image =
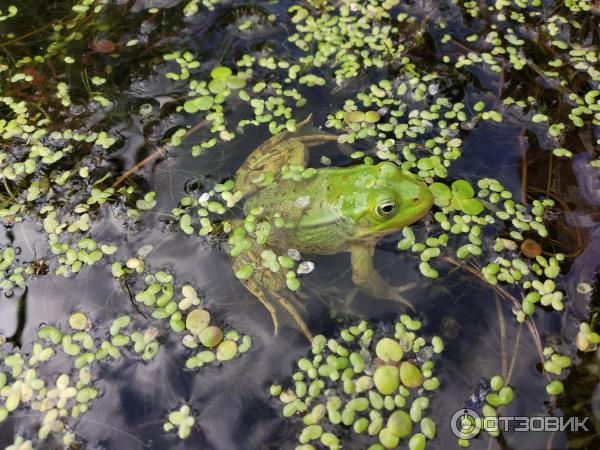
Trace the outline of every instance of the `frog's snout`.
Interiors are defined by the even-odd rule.
[[[418,193],[412,196],[409,200],[412,206],[422,205],[423,215],[430,209],[433,204],[433,196],[429,189],[425,186],[422,186]]]

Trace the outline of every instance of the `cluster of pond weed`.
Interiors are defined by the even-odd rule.
[[[118,316],[108,327],[96,325],[82,311],[76,311],[70,316],[68,322],[70,330],[65,331],[52,325],[42,325],[37,332],[39,341],[34,344],[28,357],[19,351],[3,356],[2,365],[7,369],[0,372],[0,396],[5,398],[4,404],[0,409],[0,422],[20,408],[28,407],[41,413],[43,417],[37,433],[38,439],[44,440],[50,432],[63,433],[63,440],[66,446],[76,439],[70,424],[89,409],[91,403],[101,392],[93,383],[96,379],[95,365],[119,361],[124,352],[135,354],[143,361],[152,360],[159,350],[158,338],[162,328],[152,320],[168,320],[173,333],[185,333],[182,339],[183,345],[193,352],[186,361],[186,368],[193,369],[215,362],[225,362],[248,350],[251,344],[250,336],[242,336],[233,330],[224,332],[222,328],[213,324],[209,313],[206,309],[198,307],[201,302],[195,289],[189,285],[182,285],[180,295],[174,295],[174,282],[172,274],[162,271],[147,273],[139,254],[122,264],[118,261],[112,264],[113,276],[122,279],[133,273],[142,274],[147,287],[135,293],[134,300],[151,309],[151,319],[139,320],[127,315]],[[56,388],[48,387],[46,380],[50,374],[44,372],[44,363],[64,354],[71,358],[70,369],[64,367],[56,382]],[[184,439],[190,433],[183,431],[180,426],[179,436]],[[69,377],[75,377],[73,386],[69,385]],[[135,281],[128,277],[128,282],[135,287]]]
[[[451,247],[458,258],[462,260],[483,255],[482,228],[496,224],[497,236],[492,247],[485,249],[487,262],[480,269],[483,278],[492,285],[502,283],[519,286],[523,292],[521,305],[513,310],[519,322],[534,314],[536,304],[559,311],[564,309],[564,293],[555,286],[565,257],[561,252],[543,257],[540,242],[549,236],[544,223],[548,210],[556,206],[552,199],[542,197],[528,205],[513,200],[513,194],[494,178],[477,180],[478,192],[465,180],[454,181],[450,186],[441,181],[447,177],[451,162],[461,156],[462,137],[482,119],[500,123],[506,119],[530,122],[529,129],[538,134],[545,133],[542,142],[544,147],[549,147],[557,157],[572,157],[572,152],[562,147],[568,127],[583,127],[585,123],[579,116],[592,116],[592,123],[597,125],[597,90],[591,89],[581,97],[570,95],[567,100],[574,105],[569,113],[571,124],[553,123],[538,108],[545,108],[531,97],[521,100],[505,97],[501,109],[494,98],[483,98],[467,106],[438,97],[440,83],[426,83],[438,79],[438,74],[417,74],[414,66],[406,56],[402,61],[407,68],[402,78],[391,81],[383,80],[371,86],[370,91],[359,94],[356,101],[347,99],[343,109],[329,116],[326,126],[344,131],[338,140],[342,143],[354,143],[366,138],[378,140],[374,153],[378,158],[396,160],[405,170],[414,170],[430,184],[440,210],[434,215],[440,229],[450,232],[432,236],[429,232],[424,243],[416,243],[414,234],[409,227],[404,230],[404,238],[399,244],[400,249],[413,249],[421,258],[420,271],[433,279],[439,275],[429,262],[440,255],[445,247]],[[312,4],[322,14],[315,19],[305,7],[291,7],[293,21],[299,25],[290,40],[309,55],[303,58],[318,66],[328,63],[337,69],[335,73],[338,82],[357,75],[354,67],[362,56],[368,65],[378,66],[383,60],[376,57],[371,59],[369,52],[378,50],[376,39],[386,34],[362,41],[361,32],[348,31],[343,24],[353,12],[362,11],[363,5],[341,3],[339,14],[328,15],[334,8],[330,2]],[[273,224],[266,224],[258,233],[251,216],[252,227],[233,233],[230,243],[241,250],[252,245],[247,235],[262,242],[267,240],[268,230]],[[591,87],[596,82],[597,75],[593,66],[595,51],[578,50],[570,51],[572,67],[591,76]],[[544,351],[552,358],[543,365],[549,372],[558,376],[562,373],[555,366],[566,368],[571,364],[551,351]],[[372,15],[362,14],[363,19],[387,17],[386,8],[396,6],[395,2],[387,2]],[[263,266],[279,270],[276,259],[286,255],[263,255]],[[551,396],[563,393],[560,379],[548,383],[547,391]],[[351,156],[369,164],[374,160],[358,150]],[[227,193],[223,199],[228,207],[237,202],[236,193]],[[351,54],[358,42],[368,42],[369,50]],[[455,66],[460,68],[478,61],[470,52],[471,62],[466,62],[461,56]],[[460,244],[454,239],[449,243],[449,235],[467,235],[468,242]],[[205,211],[200,234],[212,228]],[[244,278],[252,276],[252,267],[245,267],[237,276]],[[310,177],[309,169],[298,168],[298,176]],[[271,121],[270,131],[283,129],[282,124]],[[329,36],[340,39],[336,52]],[[515,63],[513,56],[519,53],[509,49],[509,62]],[[287,69],[288,64],[272,64],[272,68]],[[222,206],[212,205],[212,212],[223,212]],[[295,123],[288,121],[285,128],[293,132]],[[322,80],[314,79],[308,86],[322,84]],[[436,25],[442,29],[446,26],[442,18]],[[316,51],[306,42],[317,42]],[[328,40],[323,39],[325,26],[328,31]],[[510,19],[519,21],[519,15],[512,14]],[[447,43],[449,35],[443,35],[442,41]],[[263,120],[271,120],[273,115],[267,114]],[[397,21],[402,22],[407,16],[399,16]],[[290,288],[296,289],[300,286],[294,282]],[[492,60],[482,53],[485,62]],[[500,66],[496,64],[491,68],[497,71]],[[189,230],[190,219],[184,221]],[[444,57],[444,62],[450,62],[450,57]],[[419,109],[414,102],[422,102]],[[497,50],[495,56],[505,53]],[[513,64],[515,70],[523,68]]]
[[[440,385],[440,379],[434,375],[436,355],[443,351],[443,341],[437,336],[427,339],[419,334],[421,322],[403,314],[391,332],[374,328],[364,321],[340,331],[339,338],[335,339],[319,335],[313,339],[311,355],[299,359],[291,381],[282,385],[271,385],[270,393],[284,403],[283,415],[287,417],[301,416],[304,427],[298,437],[299,445],[296,449],[307,450],[314,449],[317,443],[334,450],[343,447],[356,436],[367,437],[360,442],[371,450],[397,447],[404,438],[411,450],[423,450],[427,442],[436,438],[436,423],[425,414],[430,407],[430,396]]]
[[[298,59],[303,66],[320,68],[325,67],[333,68],[336,83],[340,83],[349,78],[356,77],[367,68],[383,68],[393,61],[402,61],[408,47],[418,44],[419,38],[415,37],[421,30],[416,20],[406,14],[399,15],[396,21],[392,21],[392,9],[399,4],[400,0],[388,0],[384,1],[373,0],[364,2],[344,1],[335,2],[323,1],[313,1],[306,5],[294,5],[289,8],[292,22],[295,26],[295,31],[287,39],[306,53]],[[318,14],[314,14],[313,8],[317,8]]]
[[[212,323],[210,312],[200,306],[202,302],[193,286],[187,284],[182,286],[180,296],[175,294],[174,276],[166,271],[147,272],[143,258],[145,251],[141,250],[137,256],[129,259],[123,263],[118,261],[114,262],[112,266],[113,276],[127,283],[135,301],[151,309],[151,317],[156,320],[168,320],[171,330],[176,333],[186,333],[181,340],[184,346],[196,352],[187,359],[185,364],[188,369],[198,368],[206,364],[216,361],[227,361],[248,350],[251,344],[251,336],[241,336],[234,329],[224,332],[222,328]],[[143,280],[143,287],[136,288],[136,280],[132,279],[132,275],[136,275]]]
[[[76,275],[84,268],[112,258],[119,248],[114,244],[99,242],[92,235],[110,205],[119,201],[136,207],[127,207],[123,222],[139,219],[141,214],[155,206],[154,192],[136,195],[133,185],[116,189],[106,186],[109,175],[102,167],[103,156],[117,144],[118,136],[109,131],[92,131],[82,122],[72,121],[76,127],[70,128],[52,120],[44,109],[58,108],[61,117],[80,114],[82,108],[70,93],[71,86],[61,81],[56,84],[56,104],[50,102],[41,106],[28,100],[28,92],[20,87],[29,83],[36,87],[41,68],[47,62],[75,64],[74,58],[68,55],[69,45],[86,39],[86,21],[102,27],[102,21],[91,20],[111,3],[85,0],[72,6],[74,19],[53,23],[54,31],[45,53],[35,57],[26,56],[11,66],[0,64],[0,72],[8,71],[7,87],[2,91],[13,95],[0,98],[8,113],[0,122],[0,131],[10,150],[3,146],[1,158],[4,191],[0,214],[5,226],[9,227],[35,213],[40,219],[40,231],[46,235],[48,254],[31,263],[19,262],[20,249],[7,246],[2,249],[2,288],[6,294],[26,284],[29,279],[50,273],[67,277]],[[150,308],[152,319],[140,320],[127,315],[118,316],[110,325],[93,324],[84,311],[76,311],[69,318],[67,327],[49,324],[40,326],[30,352],[22,352],[3,336],[0,378],[0,395],[4,401],[0,411],[0,422],[29,409],[37,412],[40,418],[34,441],[42,442],[51,434],[62,437],[63,446],[75,445],[78,439],[74,431],[80,417],[101,393],[103,387],[96,385],[100,365],[112,365],[126,354],[149,362],[160,349],[159,338],[163,328],[155,321],[166,318],[172,330],[184,334],[182,341],[190,354],[185,365],[191,370],[216,361],[225,362],[248,350],[251,338],[216,325],[206,309],[199,307],[201,300],[192,285],[182,285],[180,296],[174,292],[174,276],[164,271],[145,273],[142,258],[148,251],[143,249],[122,264],[113,259],[112,272],[118,280],[136,285],[132,274],[139,273],[147,287],[135,294],[135,300]],[[83,83],[89,95],[86,107],[93,112],[113,105],[108,99],[90,88],[102,86],[107,79],[98,75],[88,79],[86,71]],[[31,441],[16,435],[13,446],[24,449],[33,445]],[[99,53],[107,53],[116,47],[108,42],[95,43]],[[182,439],[189,435],[189,428],[185,431],[186,418],[179,426],[178,434]],[[61,360],[61,374],[50,368],[54,359]],[[11,6],[5,19],[15,16],[18,8]],[[123,43],[123,47],[136,46],[135,39]],[[71,35],[61,35],[66,30],[71,30]],[[57,198],[58,191],[65,195]]]
[[[109,2],[97,2],[85,0],[74,4],[67,19],[51,22],[52,32],[38,55],[13,56],[16,60],[10,65],[0,63],[0,73],[4,73],[3,95],[0,99],[6,113],[0,121],[0,133],[11,150],[3,150],[0,157],[4,190],[0,212],[5,227],[20,222],[30,215],[42,217],[44,231],[48,236],[49,256],[41,255],[43,261],[57,257],[60,263],[52,272],[66,276],[78,272],[83,265],[91,265],[100,261],[104,255],[115,251],[116,247],[95,243],[89,238],[91,219],[102,205],[116,196],[114,189],[102,187],[106,177],[100,176],[103,157],[116,146],[118,138],[111,130],[92,130],[78,117],[87,109],[90,113],[99,112],[113,103],[89,86],[99,87],[107,81],[103,76],[92,76],[90,81],[86,70],[81,86],[52,79],[51,75],[43,72],[46,65],[52,65],[53,69],[68,72],[74,61],[69,53],[78,51],[93,31],[104,26],[90,19],[102,12]],[[32,276],[47,273],[38,266],[24,266],[15,259],[15,250],[8,246],[3,253],[2,287],[7,291],[23,285]],[[21,39],[7,32],[4,38],[17,42]],[[36,95],[44,100],[44,105],[39,105]],[[102,75],[110,73],[108,65]],[[77,98],[73,97],[71,90],[77,91]],[[14,20],[22,18],[22,14],[17,14]],[[60,191],[64,196],[55,196]]]
[[[597,19],[589,12],[591,3],[582,1],[559,5],[551,17],[542,17],[539,2],[497,2],[490,7],[473,2],[459,2],[458,6],[478,32],[466,35],[456,27],[455,21],[439,17],[424,26],[440,44],[444,62],[464,71],[478,65],[503,74],[503,84],[512,96],[502,95],[502,106],[491,96],[466,104],[439,96],[442,85],[437,72],[425,73],[409,57],[401,35],[419,31],[416,19],[394,8],[406,9],[399,1],[370,1],[361,4],[347,1],[314,1],[290,8],[290,17],[295,29],[288,41],[303,52],[296,63],[270,55],[244,55],[234,66],[217,65],[208,74],[190,51],[174,51],[163,56],[167,64],[176,63],[180,71],[166,74],[174,83],[192,78],[180,112],[202,116],[208,130],[203,140],[191,148],[194,155],[236,136],[245,126],[267,124],[271,133],[296,130],[295,110],[307,105],[303,89],[327,85],[331,73],[338,86],[367,68],[378,69],[400,61],[401,77],[378,81],[329,116],[325,126],[342,132],[340,142],[353,144],[365,139],[377,141],[371,156],[359,151],[351,156],[368,164],[375,158],[392,160],[425,178],[434,192],[438,209],[434,216],[439,232],[416,242],[415,233],[407,227],[398,248],[419,253],[421,273],[432,278],[439,274],[430,262],[447,255],[446,247],[459,259],[472,259],[485,253],[480,229],[496,223],[501,229],[494,243],[492,258],[485,259],[480,272],[490,284],[507,283],[524,288],[521,308],[514,311],[521,322],[534,313],[536,304],[562,311],[564,295],[556,286],[563,255],[542,256],[535,245],[549,234],[544,225],[545,212],[556,205],[546,197],[525,205],[513,201],[512,196],[497,180],[477,179],[478,193],[466,179],[445,183],[451,163],[461,156],[462,138],[480,121],[527,121],[542,143],[558,157],[570,157],[573,152],[565,143],[570,130],[598,124],[598,79],[596,42],[590,37]],[[119,189],[108,187],[92,157],[112,150],[119,139],[109,130],[64,127],[52,121],[39,106],[18,97],[24,85],[38,83],[39,68],[48,60],[61,61],[60,71],[78,62],[71,43],[78,44],[93,27],[88,17],[99,14],[111,2],[84,0],[73,5],[74,18],[56,25],[45,55],[25,56],[9,66],[0,59],[0,73],[7,73],[8,94],[1,98],[11,117],[0,121],[1,136],[11,144],[11,152],[2,150],[0,161],[5,189],[0,215],[7,226],[31,213],[40,213],[53,261],[51,274],[74,276],[85,267],[110,259],[117,249],[114,243],[97,242],[90,235],[96,219],[106,213],[106,205],[137,194],[136,208],[126,212],[133,219],[154,205],[153,193],[138,193],[133,186]],[[151,308],[154,319],[166,319],[175,332],[190,331],[182,340],[190,349],[205,345],[201,332],[209,327],[205,312],[185,313],[199,299],[189,291],[176,303],[167,271],[146,274],[136,300]],[[187,234],[209,235],[214,229],[209,214],[221,215],[241,199],[230,181],[217,186],[210,195],[220,195],[220,200],[184,198],[174,214],[180,217],[180,228]],[[19,261],[17,248],[4,246],[0,263],[1,287],[7,291],[26,284],[28,278],[46,273],[48,269]],[[243,227],[233,228],[220,221],[234,249],[267,241],[270,227],[283,224],[254,224],[261,211],[247,215]],[[220,342],[218,330],[204,337],[210,348],[232,341],[217,351],[203,350],[188,359],[189,368],[217,359],[226,360],[246,343],[233,333]],[[544,88],[557,92],[557,99],[544,104],[534,97],[519,97],[520,89],[510,82],[510,73],[530,69],[544,81]],[[288,269],[287,285],[292,291],[300,288],[296,253],[278,255],[265,252],[262,264],[274,271]],[[99,92],[110,73],[99,73],[83,80],[91,110],[111,107],[110,96]],[[59,81],[54,95],[57,107],[69,114],[77,109],[73,99],[80,89]],[[130,336],[137,352],[151,358],[156,342],[142,330]],[[599,340],[589,325],[582,323],[577,342],[579,350],[590,350]],[[84,188],[69,205],[60,205],[51,194],[69,188],[75,182]],[[136,257],[113,265],[113,273],[120,279],[139,270]],[[248,106],[248,117],[234,124],[227,122],[227,107]],[[560,376],[566,360],[548,351],[548,372]],[[196,15],[202,7],[213,7],[216,2],[182,2],[184,16]],[[182,127],[169,138],[172,149],[181,145],[188,133]],[[3,22],[19,16],[17,6],[11,5],[0,17]],[[311,177],[311,169],[291,167],[288,176]],[[57,342],[73,354],[77,345],[67,339]],[[140,42],[134,38],[121,41],[122,48],[135,48]],[[547,392],[557,396],[563,390],[553,381]],[[44,430],[60,427],[50,416]],[[183,415],[171,421],[175,425],[189,422]],[[252,268],[246,267],[237,277],[250,277]],[[95,357],[78,355],[77,361],[95,361]],[[66,159],[80,161],[65,169]],[[576,89],[567,84],[570,79],[578,80]],[[111,46],[97,43],[95,52]],[[197,208],[197,220],[186,209]],[[551,36],[550,46],[540,36]],[[454,240],[463,235],[469,242]],[[156,15],[159,7],[147,11]]]
[[[517,2],[497,2],[493,5],[481,5],[474,2],[460,2],[460,6],[473,22],[472,33],[455,30],[456,22],[440,19],[435,25],[441,35],[440,43],[446,47],[448,52],[458,52],[458,57],[444,56],[446,62],[453,63],[458,68],[473,66],[484,66],[488,69],[503,76],[510,76],[522,71],[531,71],[533,76],[538,77],[546,91],[555,91],[554,97],[545,104],[532,97],[521,99],[505,95],[502,100],[505,106],[515,105],[524,110],[528,110],[532,122],[546,124],[547,145],[556,145],[553,151],[556,156],[572,157],[572,152],[559,144],[565,141],[565,132],[568,127],[584,128],[589,122],[596,126],[600,124],[599,90],[600,74],[598,67],[597,33],[598,17],[593,13],[594,5],[588,1],[558,2],[548,15],[547,5],[540,1]],[[563,121],[565,110],[570,124]],[[600,164],[596,160],[593,165]]]
[[[296,363],[298,370],[294,372],[290,381],[283,385],[277,384],[270,386],[270,393],[284,403],[282,414],[287,417],[301,416],[304,427],[297,436],[299,444],[296,450],[312,450],[320,445],[333,450],[343,448],[346,442],[354,442],[354,437],[363,437],[360,442],[371,450],[391,449],[406,445],[410,450],[421,450],[427,448],[427,442],[436,439],[437,426],[431,417],[425,415],[427,409],[431,409],[432,396],[440,386],[441,380],[434,374],[437,357],[444,349],[444,343],[437,335],[428,340],[419,334],[421,322],[403,314],[394,326],[394,331],[371,327],[364,321],[340,331],[339,339],[328,339],[321,335],[314,337],[310,356],[301,357]],[[483,430],[493,437],[499,437],[501,431],[484,418],[497,417],[499,409],[511,403],[515,392],[500,375],[495,375],[486,383],[480,417],[466,416],[471,422],[462,425],[457,445],[464,447]],[[564,362],[552,357],[552,364],[564,366]],[[549,357],[552,352],[549,348],[545,352]],[[552,385],[553,396],[557,393]]]

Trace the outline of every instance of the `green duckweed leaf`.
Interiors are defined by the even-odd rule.
[[[452,183],[452,191],[453,197],[464,199],[469,199],[474,197],[474,191],[471,185],[467,181],[463,180],[457,180]]]
[[[220,66],[213,69],[210,74],[213,79],[230,77],[232,74],[232,70],[228,67],[224,66]]]

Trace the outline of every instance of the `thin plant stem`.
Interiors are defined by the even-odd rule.
[[[152,153],[129,169],[123,174],[112,184],[111,188],[117,188],[130,177],[135,174],[144,167],[144,166],[158,158],[173,148],[174,146],[168,143],[158,148]],[[209,123],[205,120],[200,122],[186,132],[182,139],[188,138],[194,133]]]

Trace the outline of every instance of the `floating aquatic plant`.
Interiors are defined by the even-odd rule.
[[[294,5],[289,8],[289,13],[297,31],[289,36],[288,40],[306,53],[300,60],[304,66],[322,68],[333,68],[336,82],[340,83],[349,78],[356,77],[367,68],[382,68],[395,60],[401,60],[408,48],[418,45],[418,39],[414,39],[414,35],[420,33],[419,22],[405,14],[397,16],[394,21],[392,10],[399,4],[399,0],[370,0],[366,2],[338,1],[325,1],[319,2],[309,2],[309,5]]]
[[[549,346],[544,349],[544,356],[546,359],[543,366],[545,371],[555,377],[555,378],[546,385],[546,390],[549,395],[558,396],[562,394],[564,390],[563,382],[558,378],[564,375],[563,370],[570,368],[572,364],[571,358],[566,355],[558,353],[554,347]]]
[[[124,352],[137,354],[142,361],[148,361],[155,357],[160,348],[158,340],[159,329],[150,323],[145,329],[135,324],[131,316],[123,315],[116,318],[107,329],[94,324],[89,316],[79,310],[72,313],[68,319],[68,327],[62,328],[51,325],[44,325],[39,328],[37,334],[39,341],[34,343],[30,355],[26,358],[19,350],[2,356],[0,363],[0,398],[5,398],[0,410],[0,423],[20,408],[27,407],[44,414],[36,436],[43,441],[50,433],[63,433],[66,439],[71,439],[69,430],[71,422],[89,409],[92,403],[102,392],[96,385],[91,370],[97,364],[108,364],[123,357]],[[250,349],[251,341],[250,336],[241,336],[233,330],[224,333],[220,327],[211,324],[210,314],[204,309],[194,307],[201,304],[196,290],[190,285],[184,285],[181,289],[181,298],[177,303],[174,299],[173,276],[163,271],[144,275],[149,287],[135,295],[136,300],[154,308],[153,318],[158,319],[169,319],[171,327],[175,332],[189,331],[183,338],[183,346],[199,351],[187,359],[186,366],[191,369],[214,361],[225,362]],[[64,371],[48,386],[44,372],[46,364],[62,354],[67,355],[71,370],[63,366]],[[121,277],[125,277],[128,270],[133,272],[143,264],[142,259],[132,258],[124,268],[117,270],[117,262],[112,270]],[[178,424],[180,438],[189,433],[188,420],[183,420]]]
[[[348,436],[346,430],[365,437],[370,449],[395,448],[403,441],[412,450],[426,449],[427,441],[436,438],[436,424],[425,412],[430,408],[431,394],[440,387],[440,379],[434,375],[435,366],[434,357],[443,351],[443,342],[435,335],[430,341],[420,335],[421,321],[402,315],[391,333],[371,327],[365,320],[341,331],[337,339],[328,339],[320,334],[313,339],[311,355],[299,359],[291,380],[283,385],[276,384],[271,386],[270,393],[284,403],[282,414],[286,417],[297,417],[293,423],[303,423],[304,428],[298,435],[299,449],[311,449],[318,443],[328,448],[336,449],[344,447],[343,436]]]
[[[185,284],[181,287],[180,294],[176,294],[173,275],[165,271],[147,272],[143,259],[145,251],[124,263],[118,261],[112,264],[112,275],[128,283],[133,281],[132,274],[143,276],[144,287],[134,291],[133,297],[135,301],[151,310],[151,317],[157,320],[167,320],[173,333],[185,333],[182,339],[183,345],[194,352],[186,361],[185,366],[190,369],[198,368],[215,361],[227,361],[249,350],[251,343],[251,336],[242,336],[234,330],[223,331],[222,327],[215,325],[209,311],[201,306],[202,301],[193,286]],[[157,353],[158,345],[154,340],[157,332],[150,329],[144,333],[137,332],[130,337],[135,343],[134,350],[141,354],[143,359],[150,359]],[[118,328],[111,328],[111,334],[117,334],[112,338],[127,344],[130,338],[117,333]],[[128,318],[118,319],[128,322]]]
[[[594,351],[600,343],[600,334],[592,330],[592,328],[588,322],[582,322],[579,327],[579,331],[576,338],[576,345],[578,349],[583,352],[587,352]]]
[[[528,119],[545,134],[542,145],[559,157],[571,157],[573,152],[565,147],[567,131],[584,127],[589,121],[596,126],[600,123],[600,110],[597,102],[600,73],[597,67],[598,53],[596,47],[588,45],[592,31],[597,25],[597,20],[590,15],[580,14],[591,9],[591,3],[583,1],[557,4],[551,14],[546,14],[545,6],[540,2],[534,2],[525,8],[518,2],[497,2],[493,7],[481,9],[476,2],[459,2],[460,9],[472,17],[479,28],[471,34],[452,32],[457,19],[441,19],[431,25],[434,36],[441,36],[440,43],[444,61],[460,69],[482,66],[501,76],[503,85],[510,91],[519,83],[514,81],[524,72],[535,78],[540,90],[544,92],[547,101],[539,96],[515,97],[503,93],[503,103],[509,112]],[[581,80],[576,89],[568,82],[575,77]],[[567,113],[561,108],[551,107],[557,100],[565,105]],[[597,165],[597,160],[591,164]]]
[[[460,260],[483,255],[482,227],[498,223],[501,225],[510,220],[511,228],[507,237],[497,237],[491,250],[506,257],[496,255],[493,261],[488,263],[481,268],[482,275],[488,283],[495,285],[499,283],[520,284],[526,292],[521,310],[515,311],[518,321],[523,321],[526,315],[532,315],[536,302],[559,311],[563,309],[563,293],[556,290],[555,280],[560,274],[560,264],[565,257],[559,253],[547,259],[536,251],[533,255],[527,256],[531,249],[524,248],[525,244],[539,246],[534,240],[525,238],[523,233],[535,233],[540,239],[549,235],[544,223],[544,216],[547,209],[555,206],[551,199],[535,200],[529,208],[514,201],[511,192],[507,191],[496,179],[481,179],[478,183],[479,191],[476,198],[474,188],[466,180],[455,180],[450,187],[441,182],[434,182],[429,186],[434,198],[434,204],[441,209],[434,213],[434,218],[444,232],[438,234],[429,232],[424,242],[417,242],[415,234],[409,226],[402,229],[403,239],[397,243],[400,250],[410,250],[420,254],[420,270],[426,277],[437,278],[440,273],[430,264],[434,259],[442,256],[450,241],[451,236],[467,235],[469,242],[455,247],[455,255]],[[518,257],[518,241],[522,242],[521,251],[528,258],[524,260]]]
[[[195,423],[195,419],[191,412],[189,405],[182,405],[179,410],[169,413],[167,422],[164,425],[164,430],[168,432],[176,429],[178,437],[183,440],[188,438]]]
[[[131,285],[134,305],[152,316],[144,321],[136,314],[121,314],[101,325],[80,305],[73,305],[63,323],[41,325],[29,352],[17,351],[1,336],[0,422],[28,407],[41,417],[35,432],[16,436],[9,450],[33,448],[51,434],[61,434],[64,446],[79,445],[72,429],[103,391],[92,369],[127,356],[143,362],[157,357],[165,330],[181,336],[188,369],[235,358],[251,346],[251,338],[226,329],[211,314],[193,282],[177,284],[177,274],[164,269],[153,270],[145,252],[127,256],[124,246],[98,237],[103,218],[112,212],[123,229],[143,223],[157,203],[153,189],[132,179],[139,161],[118,180],[105,161],[130,155],[121,150],[125,129],[103,118],[118,102],[123,86],[114,79],[132,59],[149,65],[163,58],[156,71],[167,72],[165,81],[176,105],[174,114],[166,118],[162,106],[143,102],[134,113],[146,142],[161,145],[149,160],[188,144],[196,156],[224,141],[240,137],[252,125],[274,133],[297,130],[298,109],[306,107],[315,96],[336,90],[325,126],[339,134],[340,143],[353,145],[351,157],[370,165],[377,158],[391,160],[428,181],[437,203],[425,237],[421,227],[404,228],[399,248],[416,254],[422,274],[435,279],[449,260],[458,266],[468,261],[490,285],[504,284],[519,289],[521,305],[513,310],[520,322],[544,308],[563,312],[566,292],[560,277],[567,257],[550,245],[552,233],[547,224],[558,207],[549,197],[518,202],[497,179],[455,179],[454,162],[466,155],[464,144],[471,130],[485,123],[518,125],[556,158],[568,158],[587,150],[591,166],[600,167],[600,153],[578,146],[578,140],[598,143],[599,114],[597,16],[590,1],[549,2],[498,1],[492,4],[459,1],[448,6],[449,14],[424,15],[418,8],[395,0],[358,2],[326,0],[299,2],[282,15],[265,14],[268,22],[285,22],[292,31],[279,50],[252,44],[253,17],[232,24],[240,31],[225,54],[209,59],[194,43],[173,45],[164,29],[170,15],[190,24],[204,19],[203,13],[216,7],[218,0],[186,0],[168,7],[123,5],[105,0],[72,1],[70,13],[33,31],[33,47],[23,24],[25,10],[7,2],[0,11],[2,26],[0,150],[0,217],[7,228],[20,223],[37,225],[43,254],[25,260],[20,243],[4,242],[0,251],[0,287],[8,296],[44,274],[78,277],[86,268],[101,270],[107,263],[125,291]],[[435,435],[435,423],[424,415],[429,399],[414,391],[432,392],[438,386],[427,353],[439,353],[444,345],[436,337],[427,345],[413,334],[414,321],[403,318],[394,338],[361,324],[342,331],[338,340],[315,339],[317,352],[303,360],[292,385],[278,393],[288,415],[302,415],[305,428],[299,434],[301,449],[318,442],[333,449],[342,443],[341,428],[390,448],[403,439],[412,450],[423,448]],[[286,225],[280,217],[268,222],[257,208],[236,225],[229,216],[242,198],[230,178],[198,196],[185,196],[169,218],[187,235],[212,236],[224,231],[231,255],[241,262],[251,248],[267,243],[273,229]],[[262,248],[257,260],[238,265],[234,274],[244,280],[263,270],[282,276],[286,287],[295,292],[315,265],[290,248],[279,253]],[[560,396],[572,355],[549,347],[544,353],[544,371],[552,377],[546,392]],[[576,342],[579,351],[592,352],[600,341],[593,316],[580,324]],[[194,424],[189,407],[185,406],[169,415],[169,424],[183,438]],[[486,404],[491,408],[510,402],[513,392],[494,376]],[[491,75],[492,83],[482,83],[476,95],[460,96],[456,84]],[[316,168],[288,166],[281,171],[284,178],[303,180],[315,175]],[[57,356],[69,361],[62,374],[44,372]],[[356,94],[344,94],[362,76],[371,83]],[[425,59],[419,50],[427,37],[437,46]],[[256,185],[268,186],[273,175],[265,173]],[[126,19],[126,26],[111,20],[111,11]],[[577,291],[589,292],[592,286],[582,283]],[[157,56],[141,62],[144,52]],[[430,63],[435,58],[447,66]]]

